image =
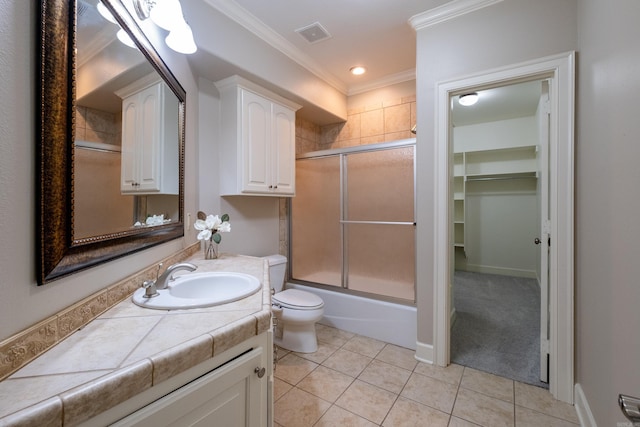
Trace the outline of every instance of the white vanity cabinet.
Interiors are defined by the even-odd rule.
[[[155,75],[137,81],[115,93],[123,99],[122,116],[121,193],[126,194],[166,194],[177,195],[179,191],[179,157],[178,100],[168,86]]]
[[[114,427],[209,426],[240,427],[270,427],[272,423],[273,404],[272,399],[273,376],[272,339],[269,330],[231,349],[164,382],[94,418],[83,424],[84,427],[109,425]]]
[[[300,106],[284,98],[238,76],[233,76],[215,83],[221,95],[220,184],[221,195],[238,195],[291,196],[295,195],[295,112]]]

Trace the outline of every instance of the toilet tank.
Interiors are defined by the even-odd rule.
[[[279,292],[283,290],[284,281],[285,277],[287,262],[287,257],[280,255],[272,255],[265,257],[269,265],[269,274],[270,286],[275,289],[276,292]]]

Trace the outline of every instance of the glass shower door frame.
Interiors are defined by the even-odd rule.
[[[409,226],[413,226],[414,244],[415,246],[416,190],[416,166],[415,161],[416,139],[408,139],[398,141],[360,146],[312,152],[298,156],[296,160],[338,156],[340,173],[340,236],[342,243],[340,247],[342,264],[340,282],[342,286],[338,290],[336,286],[319,284],[320,287],[328,287],[335,290],[348,291],[355,294],[360,294],[382,300],[404,303],[415,303],[416,288],[415,277],[415,263],[414,259],[413,284],[413,301],[380,294],[371,293],[350,289],[349,284],[349,267],[348,249],[349,239],[346,230],[349,225]],[[365,220],[348,220],[348,214],[347,201],[349,196],[347,185],[348,181],[347,166],[348,156],[354,154],[395,149],[405,147],[412,147],[414,151],[413,156],[413,221],[387,221]],[[293,261],[292,252],[292,221],[289,221],[289,259]],[[289,262],[289,277],[293,278],[293,262]],[[317,284],[301,280],[291,279],[295,282],[300,281],[313,286]],[[290,219],[292,214],[292,202],[289,206]]]

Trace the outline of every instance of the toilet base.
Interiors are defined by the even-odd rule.
[[[314,322],[306,325],[294,324],[285,324],[283,327],[282,336],[281,338],[274,336],[274,343],[284,349],[301,353],[311,353],[316,352],[318,348]]]

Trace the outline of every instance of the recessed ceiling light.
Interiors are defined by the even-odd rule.
[[[478,95],[475,91],[471,93],[463,94],[459,96],[459,103],[464,106],[471,106],[475,104],[478,100]]]
[[[350,67],[350,72],[354,75],[361,75],[365,73],[366,72],[366,68],[362,66],[355,66],[351,68]]]

